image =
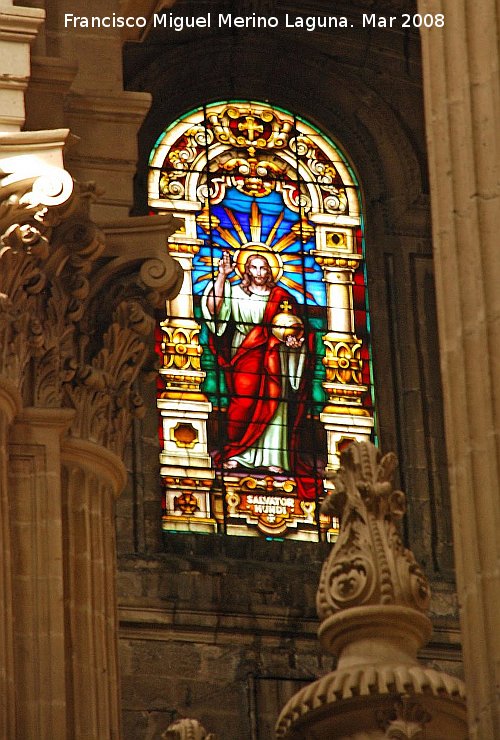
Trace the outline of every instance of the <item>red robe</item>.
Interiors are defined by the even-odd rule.
[[[229,395],[229,404],[227,414],[227,443],[214,459],[215,465],[222,465],[225,460],[238,455],[254,445],[276,413],[282,394],[282,374],[279,349],[281,342],[273,334],[271,328],[272,319],[283,310],[281,306],[285,300],[291,303],[293,312],[297,311],[296,302],[290,294],[278,285],[271,290],[261,323],[252,328],[231,358],[231,337],[224,335],[219,339],[210,334],[210,344],[220,366],[224,369]],[[312,470],[301,461],[298,446],[298,430],[306,411],[307,388],[311,379],[314,361],[313,336],[309,334],[306,338],[307,359],[297,393],[295,419],[289,419],[289,442],[290,464],[297,483],[298,493],[301,498],[314,499],[322,490],[321,481],[313,476]]]

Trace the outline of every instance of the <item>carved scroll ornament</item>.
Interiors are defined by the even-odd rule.
[[[397,461],[393,452],[383,456],[372,443],[352,443],[341,456],[341,467],[333,475],[335,490],[323,503],[322,512],[341,517],[342,526],[336,545],[323,567],[317,597],[317,607],[320,618],[324,619],[347,607],[376,604],[409,606],[425,613],[430,597],[429,585],[412,552],[404,547],[396,523],[405,513],[405,494],[393,489],[392,480]]]

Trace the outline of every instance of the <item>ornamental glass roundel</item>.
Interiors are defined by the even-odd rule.
[[[178,296],[167,303],[167,318],[159,328],[159,349],[162,359],[157,403],[161,417],[161,474],[164,491],[163,530],[314,540],[334,538],[337,524],[319,510],[342,449],[352,441],[373,438],[374,420],[360,191],[351,166],[335,144],[303,119],[263,102],[231,101],[205,105],[174,122],[160,136],[150,156],[148,195],[151,212],[175,215],[179,227],[168,243],[169,252],[184,269],[184,283]]]

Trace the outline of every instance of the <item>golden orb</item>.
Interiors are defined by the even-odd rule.
[[[302,320],[291,312],[291,307],[287,302],[284,303],[286,304],[279,307],[284,309],[272,319],[272,334],[285,344],[287,337],[292,336],[298,339],[302,338],[304,332],[304,328]]]

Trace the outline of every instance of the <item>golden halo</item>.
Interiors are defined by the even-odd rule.
[[[240,277],[243,277],[245,265],[249,257],[261,253],[265,257],[269,264],[274,282],[278,282],[282,276],[284,271],[282,258],[267,245],[260,242],[247,242],[242,247],[235,251],[234,258],[234,264],[235,270]]]

